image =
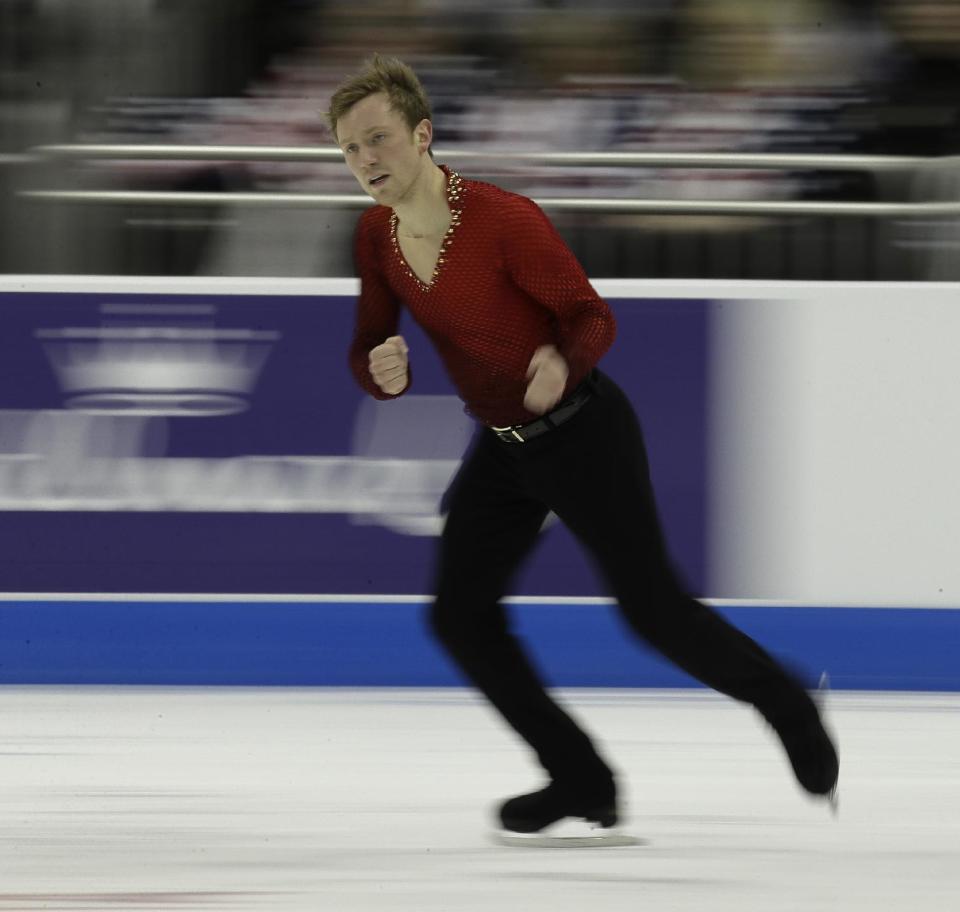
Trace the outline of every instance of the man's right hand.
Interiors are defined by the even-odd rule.
[[[374,380],[383,392],[394,396],[404,390],[408,383],[408,347],[402,336],[388,337],[382,344],[372,349],[369,354],[369,369]]]

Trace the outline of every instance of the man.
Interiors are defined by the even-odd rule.
[[[800,784],[812,794],[833,796],[838,776],[837,753],[807,692],[754,642],[685,592],[667,558],[655,507],[642,434],[630,403],[615,383],[595,367],[615,338],[614,318],[543,213],[532,201],[488,184],[465,179],[434,162],[430,149],[433,133],[429,103],[413,71],[399,60],[375,56],[363,72],[343,83],[333,96],[327,120],[353,174],[377,205],[363,215],[357,229],[355,251],[361,289],[349,363],[361,387],[379,400],[401,396],[412,382],[408,346],[397,330],[401,306],[406,307],[434,344],[469,413],[484,426],[448,493],[449,510],[439,550],[431,628],[464,672],[535,751],[550,780],[544,789],[507,800],[500,808],[500,821],[508,834],[537,834],[563,818],[583,818],[598,827],[601,838],[619,819],[614,775],[588,737],[550,697],[512,633],[500,601],[551,510],[572,530],[602,571],[627,621],[638,635],[704,684],[755,706],[779,734]]]

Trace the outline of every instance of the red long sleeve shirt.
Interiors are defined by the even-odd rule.
[[[569,364],[567,393],[580,383],[614,341],[616,323],[608,306],[594,291],[583,270],[539,207],[529,199],[483,182],[465,180],[444,166],[452,220],[431,284],[424,284],[409,268],[396,239],[396,218],[392,209],[379,205],[365,212],[358,224],[354,251],[361,287],[349,359],[352,370],[362,388],[378,399],[397,398],[381,391],[369,373],[369,351],[397,332],[401,306],[405,306],[433,342],[468,412],[487,426],[505,426],[526,423],[537,417],[523,407],[529,362],[538,347],[552,343]],[[415,366],[416,351],[410,351],[411,367]]]

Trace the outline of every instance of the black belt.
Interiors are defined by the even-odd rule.
[[[593,397],[593,392],[585,382],[555,408],[540,418],[526,424],[503,427],[495,427],[491,428],[500,439],[508,443],[523,443],[540,436],[569,420]]]

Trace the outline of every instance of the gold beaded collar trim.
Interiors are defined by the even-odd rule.
[[[462,178],[457,172],[449,171],[447,179],[446,192],[447,201],[451,212],[451,219],[450,224],[444,236],[430,283],[423,282],[410,267],[400,247],[397,233],[398,217],[396,212],[392,212],[389,224],[390,236],[396,256],[401,265],[413,281],[424,291],[429,291],[435,284],[445,260],[446,253],[452,242],[454,232],[461,222],[462,210],[460,203],[460,197],[464,191]]]

